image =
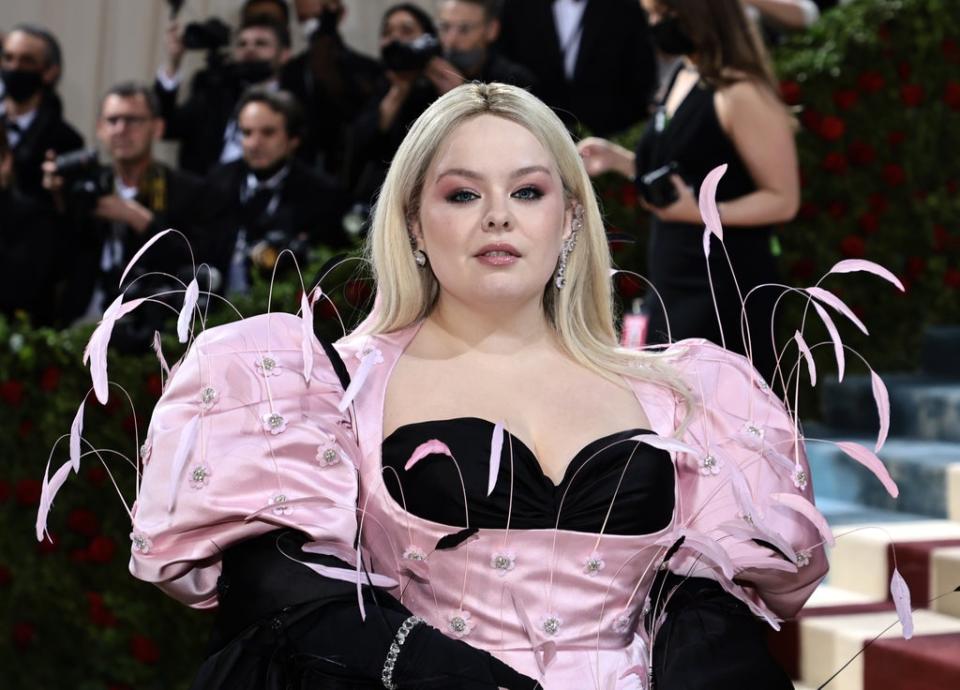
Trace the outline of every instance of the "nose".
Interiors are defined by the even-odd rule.
[[[509,213],[503,208],[492,207],[488,211],[482,222],[482,226],[485,231],[505,231],[513,229]]]

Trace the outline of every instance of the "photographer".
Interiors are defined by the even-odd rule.
[[[224,274],[226,293],[243,293],[249,288],[251,270],[259,269],[269,276],[280,252],[288,247],[293,251],[301,268],[305,265],[309,246],[318,243],[334,246],[346,244],[341,225],[343,209],[342,195],[336,187],[315,175],[295,157],[304,123],[301,107],[289,92],[255,88],[245,93],[237,107],[237,120],[242,139],[243,159],[213,169],[209,177],[209,189],[216,208],[216,229],[212,236],[210,262]]]
[[[54,89],[62,71],[62,59],[59,43],[51,33],[42,27],[28,24],[17,25],[4,39],[1,62],[4,95],[0,105],[0,119],[4,119],[8,143],[13,155],[13,163],[19,188],[26,195],[47,201],[41,186],[41,166],[48,151],[59,153],[83,147],[83,138],[62,118],[62,104]]]
[[[383,70],[377,61],[354,50],[345,43],[339,32],[339,26],[347,12],[343,0],[295,0],[297,15],[308,41],[307,49],[287,62],[280,77],[281,86],[293,94],[303,106],[310,127],[307,137],[301,144],[298,155],[305,162],[332,175],[340,175],[343,169],[348,128],[371,98],[383,77]]]
[[[277,89],[280,69],[289,57],[290,38],[287,28],[265,15],[247,17],[240,26],[233,48],[231,61],[224,60],[220,50],[229,43],[229,29],[218,20],[212,19],[200,24],[189,24],[183,32],[175,19],[168,26],[166,37],[167,65],[158,72],[155,87],[166,126],[165,138],[180,141],[179,167],[204,176],[214,165],[238,160],[241,155],[240,135],[233,114],[238,100],[246,88],[256,85]],[[208,66],[196,74],[192,80],[189,97],[181,106],[176,103],[180,83],[179,70],[186,49],[206,49]]]
[[[184,233],[193,242],[203,242],[198,225],[203,196],[202,180],[191,175],[176,171],[154,160],[152,153],[153,142],[162,136],[164,127],[153,92],[148,86],[134,83],[121,83],[111,88],[102,100],[97,123],[97,139],[112,161],[112,169],[101,167],[90,152],[71,154],[44,163],[44,186],[54,194],[74,229],[66,246],[66,256],[70,256],[60,314],[61,320],[67,323],[77,318],[97,318],[118,292],[119,277],[129,260],[144,243],[161,230],[172,227]],[[138,271],[155,270],[174,274],[191,262],[183,242],[170,238],[161,242],[144,258]]]

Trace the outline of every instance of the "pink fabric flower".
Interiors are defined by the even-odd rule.
[[[590,576],[594,576],[600,572],[605,566],[605,562],[598,552],[593,552],[585,559],[583,571]]]
[[[269,432],[273,435],[277,435],[286,430],[287,426],[286,419],[278,413],[274,412],[263,413],[261,417],[264,430]]]
[[[148,536],[138,530],[134,530],[130,535],[133,551],[142,555],[148,554],[152,547],[152,541]]]
[[[219,394],[217,390],[211,386],[206,386],[201,390],[199,398],[200,406],[203,411],[208,411],[219,401]]]
[[[553,613],[548,613],[541,617],[539,623],[539,627],[542,632],[551,637],[558,634],[563,624],[562,618]]]
[[[325,434],[324,439],[318,447],[316,454],[316,460],[321,467],[329,467],[339,463],[343,457],[343,453],[337,444],[334,436],[330,434]]]
[[[459,638],[467,636],[474,628],[476,624],[472,621],[470,612],[462,610],[458,610],[451,613],[447,618],[449,631],[454,637]]]
[[[207,464],[203,463],[193,467],[190,472],[190,487],[196,490],[202,489],[209,484],[209,478],[211,474],[211,469]]]
[[[511,571],[515,568],[516,558],[514,552],[496,552],[491,555],[490,563],[490,567],[497,570],[499,576],[503,577],[507,572]]]
[[[427,561],[427,555],[424,550],[414,545],[409,545],[402,554],[403,559],[418,561]]]
[[[711,454],[707,454],[698,460],[698,465],[699,471],[702,476],[718,476],[722,468],[723,464],[721,459]]]
[[[279,493],[271,497],[270,502],[273,506],[272,511],[275,515],[287,515],[292,512],[292,508],[286,505],[287,499],[286,495]]]
[[[282,367],[276,358],[272,354],[268,353],[257,358],[255,364],[260,374],[265,377],[276,376],[280,375]]]

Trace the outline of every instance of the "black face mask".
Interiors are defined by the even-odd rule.
[[[682,30],[676,17],[666,17],[657,23],[650,26],[651,36],[656,46],[663,54],[672,56],[689,55],[695,51],[695,45],[690,37]]]
[[[5,88],[5,93],[14,101],[18,103],[22,103],[28,100],[38,92],[43,86],[42,76],[40,72],[17,69],[12,70],[4,69],[1,73]]]
[[[231,67],[232,73],[235,78],[244,85],[251,85],[263,82],[274,76],[274,72],[272,64],[268,61],[262,60],[232,63]]]

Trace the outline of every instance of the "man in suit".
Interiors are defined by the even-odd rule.
[[[48,197],[42,193],[41,179],[42,175],[41,166],[48,151],[62,153],[82,148],[84,139],[62,118],[62,105],[54,89],[62,71],[62,59],[59,43],[51,33],[42,27],[21,23],[4,38],[0,66],[4,87],[4,96],[0,106],[0,115],[5,121],[7,137],[13,156],[13,166],[20,191],[27,196],[47,201]]]
[[[216,165],[238,160],[242,155],[241,139],[234,115],[236,104],[246,88],[256,85],[274,89],[279,88],[279,72],[289,56],[290,39],[287,27],[277,23],[269,15],[255,15],[244,19],[236,36],[231,62],[212,64],[194,76],[188,98],[179,106],[176,98],[180,84],[179,71],[185,49],[179,25],[175,20],[168,26],[166,39],[167,63],[157,74],[155,89],[165,124],[165,138],[180,141],[179,163],[181,168],[202,176]]]
[[[569,126],[580,124],[597,136],[609,136],[625,129],[646,118],[649,99],[656,88],[657,66],[645,16],[637,0],[506,0],[502,8],[499,47],[505,56],[529,68],[539,80],[534,92],[557,112]]]
[[[289,92],[255,88],[245,93],[237,107],[237,120],[242,139],[243,155],[241,159],[211,170],[208,180],[211,203],[215,205],[215,229],[203,255],[224,275],[224,286],[227,293],[244,293],[250,288],[251,271],[260,270],[268,277],[282,249],[291,248],[303,269],[308,248],[314,245],[343,246],[346,242],[341,221],[344,209],[343,193],[333,183],[319,177],[295,157],[303,129],[304,119],[300,106]]]
[[[182,231],[192,243],[202,243],[203,181],[193,175],[174,170],[153,159],[152,144],[162,136],[164,126],[153,91],[148,85],[127,82],[113,86],[102,99],[97,124],[97,137],[102,149],[111,157],[112,166],[108,171],[92,165],[83,175],[99,180],[99,188],[90,195],[74,184],[76,172],[65,175],[53,160],[44,164],[44,186],[57,196],[68,220],[70,230],[64,249],[69,260],[65,262],[66,276],[60,310],[61,319],[65,324],[79,318],[95,320],[119,292],[119,278],[130,259],[154,235],[169,227]],[[169,236],[158,243],[140,260],[123,287],[128,288],[134,278],[148,271],[157,271],[175,275],[186,272],[190,265],[190,255],[182,238]],[[140,289],[142,283],[138,280],[133,289]]]

